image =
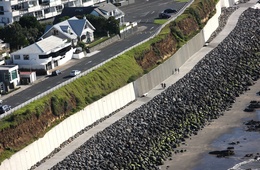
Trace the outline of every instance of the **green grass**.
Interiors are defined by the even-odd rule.
[[[154,22],[156,24],[162,25],[168,21],[168,19],[155,19]]]
[[[189,2],[189,0],[175,0],[173,1],[181,3],[185,2]]]

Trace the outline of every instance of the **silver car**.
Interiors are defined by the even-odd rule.
[[[73,77],[78,75],[82,72],[78,70],[73,70],[70,72],[70,76],[74,76]]]
[[[2,114],[9,111],[10,109],[11,111],[11,106],[7,105],[0,105],[0,114]]]

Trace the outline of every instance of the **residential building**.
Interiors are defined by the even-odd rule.
[[[15,21],[19,21],[20,18],[27,15],[36,17],[38,21],[39,20],[43,20],[48,19],[60,14],[62,11],[64,7],[76,7],[87,6],[91,6],[97,3],[103,2],[106,0],[1,0],[0,3],[0,26],[4,26],[8,24],[12,23]]]
[[[10,91],[11,89],[15,89],[18,84],[20,84],[20,79],[18,69],[18,65],[1,65],[0,68],[0,88],[1,94]]]
[[[11,53],[11,58],[13,62],[13,64],[15,64],[19,65],[19,69],[23,70],[30,70],[30,72],[33,70],[43,73],[47,73],[47,71],[65,63],[71,59],[75,51],[76,50],[72,48],[71,42],[67,39],[62,38],[52,35],[35,43],[19,50],[15,52]]]
[[[86,19],[80,19],[73,17],[60,23],[54,25],[48,28],[41,38],[41,40],[33,44],[19,50],[10,54],[11,56],[12,63],[19,65],[19,70],[26,70],[31,72],[33,69],[39,73],[47,73],[48,75],[48,70],[54,69],[56,67],[62,65],[67,62],[73,58],[73,54],[76,50],[75,46],[76,46],[78,41],[89,42],[94,41],[94,31],[95,29],[90,22]]]
[[[103,17],[107,19],[110,17],[113,17],[121,22],[119,23],[123,25],[125,13],[110,2],[101,2],[103,3],[96,4],[92,6],[84,7],[66,7],[63,9],[61,14],[56,16],[53,23],[55,24],[56,23],[60,22],[60,18],[67,16],[70,17],[79,16],[83,16],[87,14],[96,15],[94,16],[99,16]]]
[[[36,81],[37,79],[36,72],[32,71],[34,72],[20,72],[19,77],[20,75],[20,84],[23,85],[27,85]]]
[[[43,39],[52,35],[65,39],[69,39],[72,43],[73,46],[76,46],[78,41],[83,41],[81,42],[89,43],[93,41],[94,39],[94,33],[95,29],[93,25],[86,19],[85,18],[81,19],[75,18],[77,17],[72,17],[72,18],[56,24],[47,28],[45,32],[42,36],[41,38]]]

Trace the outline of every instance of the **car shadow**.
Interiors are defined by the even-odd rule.
[[[73,77],[69,75],[68,75],[66,76],[64,76],[63,79],[68,79]]]

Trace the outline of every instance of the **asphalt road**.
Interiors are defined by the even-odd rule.
[[[76,64],[64,70],[62,74],[58,76],[52,77],[46,77],[41,81],[12,96],[11,96],[4,100],[4,104],[11,105],[13,108],[41,94],[63,82],[67,81],[70,77],[68,76],[71,70],[75,69],[80,70],[83,72],[109,59],[136,44],[141,42],[157,32],[160,27],[160,25],[153,24],[153,20],[158,17],[159,13],[165,9],[171,7],[179,11],[181,9],[187,4],[185,3],[178,3],[173,1],[165,0],[136,0],[136,2],[127,6],[120,7],[121,10],[125,12],[125,21],[133,22],[137,22],[140,29],[132,35],[112,44],[101,49],[101,51],[90,57],[86,57],[82,59],[78,60],[74,62]]]

